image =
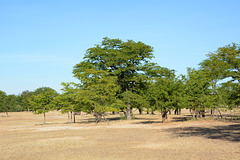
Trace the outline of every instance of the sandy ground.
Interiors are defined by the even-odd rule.
[[[1,112],[0,117],[0,160],[47,160],[51,159],[62,160],[80,159],[89,160],[94,159],[99,160],[104,159],[108,160],[131,159],[137,160],[156,159],[175,159],[179,160],[194,159],[203,160],[208,159],[215,160],[228,159],[226,160],[236,159],[240,160],[240,123],[235,123],[223,121],[215,121],[210,119],[193,121],[189,119],[187,112],[182,115],[169,115],[169,121],[162,125],[159,114],[153,115],[141,115],[135,114],[135,119],[130,121],[120,119],[118,115],[108,115],[109,122],[102,122],[98,124],[94,123],[94,117],[90,115],[77,115],[77,123],[68,123],[67,114],[63,114],[55,111],[46,114],[47,118],[47,125],[42,125],[43,119],[43,115],[34,115],[30,112],[10,113],[8,118]]]

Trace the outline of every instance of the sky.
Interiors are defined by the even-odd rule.
[[[177,75],[183,74],[187,73],[186,67],[197,68],[199,63],[205,59],[207,53],[216,51],[220,47],[230,44],[233,42],[240,44],[240,12],[239,8],[240,4],[240,0],[113,0],[24,0],[0,0],[0,90],[10,94],[20,94],[26,90],[33,91],[40,87],[50,87],[59,92],[62,89],[61,82],[79,82],[72,74],[73,66],[82,61],[87,49],[101,43],[103,37],[118,38],[124,41],[128,40],[132,40],[136,42],[140,41],[155,48],[153,53],[155,57],[152,61],[163,67],[175,70]]]

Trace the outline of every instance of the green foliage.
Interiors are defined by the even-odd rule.
[[[6,112],[7,110],[7,109],[5,105],[5,98],[7,97],[6,93],[0,90],[0,112]]]
[[[34,93],[30,91],[26,90],[28,91],[23,91],[19,97],[20,104],[21,106],[21,110],[23,111],[27,111],[32,110],[30,109],[34,107],[32,107],[30,102],[34,99],[33,98]]]
[[[119,114],[121,115],[119,115],[121,120],[126,120],[126,116],[122,113]]]
[[[32,101],[30,102],[33,107],[33,111],[34,110],[36,114],[40,114],[45,113],[51,110],[55,109],[51,104],[52,101],[54,97],[58,95],[58,93],[54,90],[48,87],[41,87],[34,91],[34,95]]]
[[[101,44],[87,50],[84,58],[85,60],[79,64],[75,65],[73,72],[74,76],[80,80],[80,84],[83,85],[83,89],[90,92],[85,95],[90,95],[93,102],[88,102],[89,105],[94,105],[93,109],[99,111],[103,109],[95,109],[106,104],[109,106],[117,106],[106,102],[110,101],[114,103],[113,98],[115,96],[121,97],[121,94],[127,91],[134,92],[134,89],[139,82],[140,78],[139,78],[148,66],[149,61],[153,56],[152,51],[152,47],[148,46],[141,42],[135,42],[131,40],[124,42],[118,39],[114,39],[104,38]],[[106,85],[107,79],[112,80],[111,85],[117,85],[113,87],[109,87]],[[129,111],[130,106],[128,103],[127,107]],[[112,88],[118,88],[113,90]],[[112,95],[108,98],[106,97]],[[123,106],[124,109],[127,108]]]
[[[134,86],[135,79],[148,63],[148,62],[153,56],[151,47],[140,42],[135,42],[130,40],[126,42],[124,42],[118,39],[114,39],[104,38],[101,45],[97,45],[96,47],[90,48],[87,51],[84,58],[86,60],[76,65],[73,72],[75,77],[79,79],[83,83],[85,83],[85,80],[82,75],[87,70],[93,72],[91,75],[94,76],[94,71],[94,70],[103,71],[107,71],[112,75],[117,77],[117,81],[121,88],[122,92],[128,90]]]
[[[234,78],[232,79],[240,81],[240,45],[238,44],[232,43],[231,45],[227,45],[223,47],[218,48],[218,50],[213,53],[211,53],[207,54],[208,58],[201,63],[200,64],[203,69],[208,70],[210,75],[215,79],[222,79],[230,77]]]
[[[19,104],[19,97],[15,95],[6,95],[6,93],[2,91],[0,91],[0,112],[6,112],[6,113],[8,117],[8,112],[22,111],[21,110],[21,106]]]
[[[111,112],[113,111],[117,111],[119,110],[112,105],[116,100],[116,94],[119,90],[120,89],[118,85],[116,83],[116,79],[118,79],[114,76],[110,76],[105,72],[103,75],[103,71],[98,71],[100,72],[95,71],[95,78],[91,77],[91,80],[79,93],[79,99],[84,106],[90,107],[90,111],[88,107],[88,112],[92,112],[101,113],[109,111]]]
[[[160,73],[161,73],[161,76],[159,76],[153,81],[149,87],[147,94],[148,100],[151,106],[152,106],[152,110],[158,109],[161,111],[163,118],[163,122],[167,117],[167,113],[172,109],[176,109],[180,108],[180,104],[181,100],[180,98],[182,85],[183,85],[180,80],[175,77],[174,72],[165,68],[163,68]]]
[[[39,88],[33,92],[27,91],[22,92],[20,96],[8,95],[4,92],[0,90],[0,112],[22,111],[31,110],[38,114],[45,113],[54,109],[60,110],[62,113],[71,112],[71,113],[78,112],[94,113],[97,119],[103,117],[105,112],[119,111],[123,111],[126,119],[131,119],[132,115],[132,109],[135,108],[142,110],[146,109],[153,111],[157,110],[161,111],[163,119],[167,118],[167,113],[173,109],[180,109],[184,107],[190,109],[194,117],[204,116],[205,109],[229,109],[231,110],[240,105],[240,45],[235,43],[219,48],[213,53],[207,54],[207,59],[200,63],[199,70],[188,68],[188,74],[178,79],[175,75],[175,71],[162,67],[150,62],[153,57],[153,48],[141,42],[136,42],[129,40],[125,42],[119,39],[112,39],[105,37],[100,44],[87,50],[83,61],[75,65],[73,71],[74,76],[79,80],[79,83],[62,83],[63,87],[63,93],[59,94],[51,88],[45,87]],[[226,78],[232,79],[225,83],[219,84],[220,80],[224,80]]]
[[[77,102],[76,101],[76,96],[77,92],[76,88],[75,88],[73,83],[63,83],[61,84],[65,87],[61,90],[63,90],[63,94],[57,95],[59,96],[54,97],[54,99],[52,103],[55,105],[57,110],[61,110],[62,113],[73,112],[81,112],[81,110],[78,106]]]
[[[185,96],[184,94],[185,98],[184,97],[186,107],[192,110],[193,112],[193,116],[195,115],[196,119],[197,117],[198,116],[204,116],[205,109],[207,108],[211,108],[212,104],[212,94],[211,96],[212,91],[210,88],[211,84],[211,80],[205,75],[203,71],[199,70],[192,69],[188,68],[188,75],[186,79],[185,80],[185,90],[184,88]]]
[[[201,63],[200,64],[203,71],[207,76],[208,78],[212,80],[212,84],[211,86],[213,90],[212,92],[213,104],[213,108],[226,108],[231,110],[234,106],[238,106],[239,104],[239,93],[240,71],[240,45],[238,44],[232,43],[231,45],[227,45],[223,47],[218,48],[218,50],[213,53],[209,53],[208,55],[208,59],[205,60]],[[217,86],[217,81],[221,80],[226,78],[231,78],[231,80],[226,83],[221,84]]]
[[[53,100],[58,94],[56,91],[51,88],[47,87],[43,87],[39,88],[34,91],[34,95],[32,97],[29,102],[32,108],[31,108],[34,112],[36,114],[44,114],[44,125],[45,123],[45,113],[46,113],[54,109],[55,109],[55,107],[52,102]]]
[[[96,117],[100,118],[100,116],[103,116],[105,112],[120,111],[114,103],[118,100],[116,98],[116,94],[119,90],[119,86],[116,83],[116,78],[115,76],[111,76],[105,71],[101,71],[90,69],[86,69],[81,75],[80,74],[81,78],[85,83],[81,84],[83,85],[72,83],[61,83],[64,87],[63,91],[65,92],[60,96],[58,96],[63,98],[66,100],[60,100],[62,106],[61,109],[63,112],[64,110],[77,112],[82,111],[89,113],[95,113]]]
[[[132,108],[141,108],[143,106],[147,106],[147,102],[145,98],[145,97],[142,96],[136,93],[130,91],[126,91],[121,94],[121,98],[123,105],[122,103],[122,107],[127,108],[129,104]]]
[[[20,107],[19,102],[18,104],[19,98],[15,95],[9,95],[5,98],[4,102],[5,100],[5,105],[4,105],[6,109],[6,112],[20,111],[21,110]]]
[[[227,83],[223,83],[218,89],[219,99],[221,106],[224,106],[224,108],[231,110],[236,107],[240,105],[240,84],[238,83],[233,83],[229,82]]]

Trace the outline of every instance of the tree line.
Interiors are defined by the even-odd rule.
[[[130,40],[125,42],[119,39],[112,39],[105,37],[101,43],[87,50],[83,61],[75,65],[73,71],[74,77],[78,79],[79,83],[68,82],[62,83],[62,93],[60,94],[48,87],[43,87],[39,88],[34,91],[25,91],[18,95],[8,95],[4,92],[0,90],[0,112],[22,111],[32,111],[38,114],[43,114],[45,124],[45,113],[51,110],[58,110],[64,113],[69,113],[69,117],[73,117],[75,122],[75,114],[82,112],[91,113],[96,117],[96,122],[99,122],[104,117],[106,112],[122,112],[127,120],[133,119],[133,109],[138,109],[140,114],[144,111],[148,113],[161,112],[163,123],[169,113],[181,114],[181,109],[185,108],[190,110],[191,115],[195,119],[204,117],[207,110],[213,115],[217,112],[221,115],[221,110],[232,110],[239,107],[240,101],[240,44],[233,43],[219,48],[214,52],[207,54],[207,58],[200,63],[197,69],[191,68],[187,68],[187,75],[176,76],[175,71],[161,66],[151,61],[154,56],[152,47],[141,42],[137,42]]]

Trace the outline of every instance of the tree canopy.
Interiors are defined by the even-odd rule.
[[[24,91],[19,95],[8,95],[4,92],[0,90],[0,112],[22,111],[32,111],[37,114],[43,114],[45,123],[46,112],[53,110],[58,110],[64,113],[73,114],[75,123],[75,114],[82,112],[95,114],[96,122],[98,122],[103,118],[106,112],[123,112],[127,120],[133,119],[133,108],[138,109],[141,114],[144,111],[150,112],[160,111],[162,115],[162,122],[166,119],[171,110],[179,111],[183,108],[190,109],[193,118],[204,117],[207,110],[211,110],[213,117],[215,109],[220,115],[220,108],[232,110],[240,106],[240,45],[235,43],[220,47],[214,52],[207,53],[207,58],[199,64],[199,68],[187,68],[187,75],[176,76],[175,71],[152,62],[153,54],[153,47],[141,42],[136,42],[132,40],[123,41],[119,39],[112,39],[105,37],[100,44],[90,48],[86,51],[84,59],[73,67],[73,76],[79,80],[79,83],[67,82],[63,82],[62,94],[59,94],[51,88],[47,87],[41,87],[33,91]]]
[[[107,77],[114,77],[115,81],[114,83],[119,86],[120,89],[114,93],[123,101],[126,99],[122,98],[121,94],[125,92],[134,92],[135,87],[140,81],[140,76],[144,74],[149,65],[150,61],[153,57],[153,51],[152,47],[141,42],[135,42],[131,40],[124,42],[122,40],[116,39],[104,38],[101,44],[87,50],[83,61],[76,65],[74,67],[73,73],[76,78],[78,78],[85,89],[93,82],[100,78]],[[123,106],[126,113],[127,119],[131,119],[131,115],[130,96],[127,101],[127,105]]]

